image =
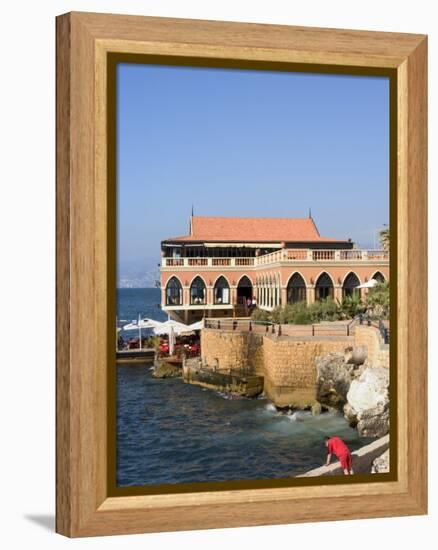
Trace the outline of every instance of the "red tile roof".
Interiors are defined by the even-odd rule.
[[[320,236],[317,228],[312,218],[252,218],[192,216],[192,230],[191,235],[165,239],[169,241],[178,241],[241,242],[280,242],[284,241],[305,242],[313,241],[322,242],[340,242],[335,239]]]

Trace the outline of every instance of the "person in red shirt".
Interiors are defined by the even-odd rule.
[[[347,446],[341,438],[337,436],[327,437],[325,442],[328,452],[326,464],[329,466],[331,459],[333,453],[338,459],[345,475],[353,475],[352,461],[352,457],[350,451]]]

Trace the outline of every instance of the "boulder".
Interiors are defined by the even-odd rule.
[[[344,353],[335,353],[337,352],[322,356],[316,357],[315,362],[317,370],[316,397],[318,402],[322,405],[335,409],[342,410],[347,401],[347,396],[354,373],[354,365],[345,363],[344,358]]]
[[[349,403],[346,403],[343,410],[345,419],[347,420],[349,424],[352,428],[356,428],[357,424],[357,414],[355,410],[353,409]]]
[[[158,378],[173,378],[182,376],[182,369],[174,365],[167,363],[163,363],[155,367],[153,374],[153,377]]]
[[[381,455],[374,460],[371,467],[371,473],[388,473],[390,470],[390,453],[389,448]]]
[[[358,378],[352,381],[347,394],[347,399],[348,403],[344,408],[344,414],[349,424],[356,427],[360,436],[367,437],[381,437],[389,433],[389,373],[388,369],[377,367],[367,367]]]
[[[344,355],[344,359],[345,363],[352,364],[356,366],[359,366],[363,364],[367,358],[367,346],[356,346],[354,347],[350,347],[346,349]]]

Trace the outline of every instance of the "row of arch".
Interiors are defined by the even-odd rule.
[[[281,285],[280,273],[268,273],[266,274],[258,275],[256,278],[256,285]],[[307,284],[303,275],[299,272],[295,272],[290,275],[287,285],[291,284],[291,280],[302,281],[305,285]],[[348,284],[347,279],[354,277],[354,281],[359,285],[361,282],[359,278],[353,270],[345,275],[342,285]],[[315,284],[317,284],[319,279],[324,278],[328,283],[328,279],[334,287],[335,283],[333,277],[323,270],[318,276]],[[371,279],[375,279],[381,282],[385,282],[386,278],[380,271],[376,271],[371,277]],[[311,286],[315,285],[313,279],[311,281]],[[341,279],[339,279],[339,283],[341,283]]]
[[[278,274],[273,276],[257,277],[255,286],[257,298],[262,306],[274,307],[281,304],[281,297],[280,278]],[[288,281],[286,293],[287,304],[291,304],[302,301],[306,301],[307,297],[305,280],[300,273],[296,272],[291,275]],[[183,305],[183,288],[179,279],[175,275],[169,279],[165,289],[166,299],[166,305],[175,306]],[[227,305],[231,304],[230,286],[226,278],[222,275],[216,279],[213,289],[213,304],[218,305]],[[207,305],[207,287],[201,276],[196,276],[191,283],[189,293],[190,305]],[[334,285],[332,279],[327,272],[322,272],[317,279],[315,285],[315,300],[321,300],[334,297]],[[360,280],[354,272],[349,272],[343,281],[342,290],[343,297],[351,296],[359,292]],[[237,300],[252,298],[254,294],[253,285],[249,278],[244,274],[239,281],[237,287]],[[381,272],[376,272],[372,278],[384,283],[385,278]]]
[[[259,289],[258,293],[261,307],[273,307],[282,305],[279,274],[257,278],[256,285]],[[290,276],[286,289],[286,300],[287,304],[291,304],[303,301],[307,301],[307,286],[303,277],[300,273],[296,272]],[[313,288],[315,292],[314,298],[317,302],[326,299],[333,299],[335,292],[335,286],[331,277],[327,272],[322,272],[318,277]],[[355,295],[360,297],[360,289],[357,288],[361,283],[358,276],[353,272],[349,272],[344,279],[342,286],[342,298]],[[384,282],[385,278],[381,272],[377,272],[371,277],[380,282]]]
[[[231,304],[231,299],[230,286],[227,280],[224,276],[219,276],[215,282],[213,289],[213,303],[216,305],[227,305]],[[202,277],[196,276],[191,283],[189,293],[190,301],[190,305],[205,305],[207,302],[207,287]],[[166,305],[183,305],[183,289],[181,283],[177,277],[173,276],[168,282],[166,286]],[[253,294],[253,286],[250,280],[247,276],[242,276],[237,285],[237,298],[245,299],[252,298]]]

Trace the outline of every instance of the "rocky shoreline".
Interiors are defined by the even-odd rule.
[[[323,409],[334,409],[343,413],[345,418],[352,427],[356,428],[360,437],[388,438],[388,447],[389,441],[390,418],[389,413],[389,368],[372,365],[367,358],[367,348],[359,347],[349,348],[343,353],[332,353],[316,358],[315,362],[317,370],[317,400]],[[384,473],[389,472],[389,447],[380,456],[376,456],[367,471],[373,473]]]
[[[339,353],[331,353],[325,356],[316,358],[317,376],[317,401],[324,407],[328,409],[335,409],[343,413],[346,419],[352,427],[356,428],[361,437],[382,437],[389,433],[390,422],[389,415],[389,368],[371,366],[362,350],[348,349],[345,354]]]
[[[366,346],[347,347],[344,352],[335,351],[315,358],[314,363],[316,370],[316,399],[313,405],[306,407],[315,415],[328,411],[336,411],[342,413],[350,426],[356,429],[360,437],[386,441],[389,437],[390,420],[389,415],[389,365],[373,364],[369,360]],[[191,364],[178,365],[163,360],[155,362],[155,369],[153,374],[154,378],[170,378],[182,376],[185,382],[242,396],[255,396],[263,392],[263,377],[249,375],[238,377],[228,374],[228,378],[223,373],[201,368],[198,361]],[[389,442],[377,457],[373,447],[373,459],[367,466],[367,472],[380,473],[389,471]],[[302,408],[290,407],[280,407],[274,404],[278,412],[289,415]]]

